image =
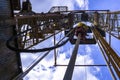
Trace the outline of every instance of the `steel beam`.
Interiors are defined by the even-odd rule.
[[[73,72],[76,59],[77,54],[80,41],[80,34],[79,34],[75,45],[74,49],[72,53],[72,55],[69,62],[66,72],[64,76],[63,80],[71,80],[72,78],[72,76]]]

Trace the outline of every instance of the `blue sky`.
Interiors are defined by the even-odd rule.
[[[119,4],[120,2],[120,0],[89,0],[89,9],[92,9],[90,10],[95,9],[105,9],[113,11],[118,10],[120,10]]]
[[[33,11],[38,12],[48,12],[51,7],[54,6],[61,6],[59,5],[66,6],[66,4],[69,8],[69,10],[80,9],[89,9],[93,10],[98,9],[108,9],[113,11],[118,10],[120,10],[119,5],[120,1],[118,0],[85,0],[86,1],[85,3],[83,2],[84,0],[42,0],[43,1],[37,0],[30,0],[32,4],[33,8]],[[54,67],[53,64],[54,64],[53,51],[51,51],[51,53],[35,67],[33,69],[24,79],[25,80],[62,80],[66,69],[66,67]],[[81,80],[79,79],[86,80],[112,80],[111,75],[110,77],[109,70],[108,71],[107,67],[75,67],[75,68],[72,80],[73,79],[74,80]],[[78,56],[77,54],[76,64],[105,64],[105,62],[102,55],[101,54],[97,44],[93,45],[80,45],[79,47]],[[57,49],[58,53],[57,58],[57,63],[60,64],[68,64],[70,58],[74,45],[72,45],[68,42],[67,44],[62,47]],[[22,53],[21,57],[22,59],[23,69],[24,69],[29,65],[31,64],[33,60],[37,58],[37,56],[42,55],[42,53],[32,54],[34,53],[25,54],[27,53]],[[35,48],[37,48],[46,47],[47,43],[49,46],[53,43],[53,38],[52,38],[48,40],[35,46]],[[63,33],[58,34],[56,37],[58,41],[61,37],[59,35],[63,34],[62,35],[62,37],[64,36]],[[118,50],[117,51],[119,50],[118,46],[116,47],[114,42],[113,42],[114,47]],[[120,41],[116,40],[119,41],[116,43],[120,43]],[[48,43],[49,41],[49,45]]]

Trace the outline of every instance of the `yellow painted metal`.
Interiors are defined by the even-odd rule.
[[[105,53],[107,60],[108,58],[108,63],[109,61],[112,66],[113,66],[114,70],[120,79],[120,58],[117,54],[110,46],[100,34],[95,28],[93,28],[93,32],[95,36],[95,37],[100,43],[106,54]]]

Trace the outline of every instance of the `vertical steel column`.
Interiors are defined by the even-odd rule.
[[[111,14],[108,14],[108,18],[109,22],[108,24],[109,24],[108,28],[109,38],[109,44],[111,47],[111,24],[110,26],[111,20],[110,21]]]
[[[57,56],[56,51],[56,47],[54,50],[54,64],[56,67],[57,62],[56,64],[57,57],[56,54]],[[55,32],[54,30],[54,47],[56,45],[56,41]]]
[[[80,41],[80,34],[79,34],[75,45],[74,49],[72,53],[72,55],[69,62],[66,72],[64,76],[64,79],[62,80],[71,80],[72,78],[72,76],[73,72],[76,59],[77,54]]]

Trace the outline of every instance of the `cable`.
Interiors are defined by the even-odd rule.
[[[58,45],[47,48],[38,49],[34,50],[21,49],[16,48],[12,46],[10,46],[9,42],[12,38],[9,40],[8,40],[6,44],[8,48],[9,48],[14,51],[25,52],[42,52],[47,51],[60,47],[66,43],[67,43],[69,39],[65,40],[65,41]]]
[[[13,36],[8,40],[7,40],[6,44],[8,48],[14,51],[23,52],[33,52],[31,53],[36,52],[42,52],[52,50],[56,48],[60,47],[65,44],[69,41],[69,38],[61,43],[62,44],[58,44],[54,46],[46,48],[39,49],[33,50],[21,49],[14,47],[10,45],[10,42],[15,39],[15,38],[23,33],[27,32],[29,30],[25,30],[27,31],[24,31],[14,36]],[[71,32],[72,34],[73,29],[68,33],[68,36]],[[63,40],[66,36],[62,38],[59,43]],[[31,30],[31,29],[30,28],[30,30]]]

